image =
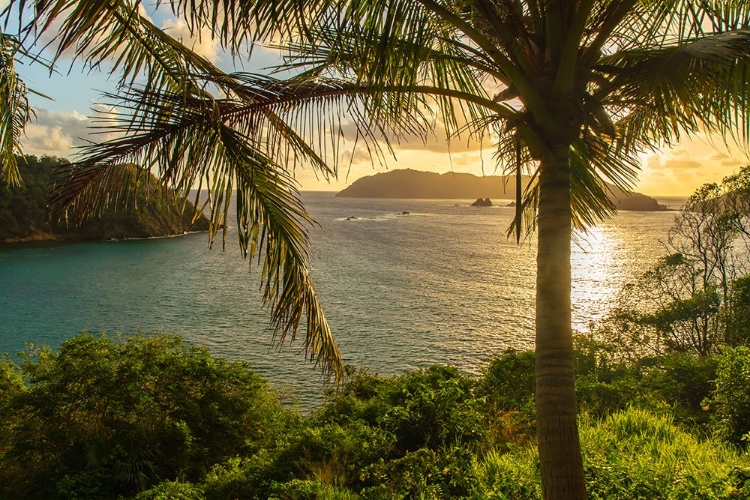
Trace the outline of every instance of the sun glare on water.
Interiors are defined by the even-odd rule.
[[[620,259],[622,255],[622,236],[617,228],[606,225],[589,228],[586,233],[576,232],[576,242],[572,247],[571,257],[572,271],[572,298],[574,325],[574,329],[580,332],[588,331],[588,322],[601,318],[611,307],[611,302],[624,282],[623,263]],[[580,319],[581,315],[575,313],[581,309],[587,312],[588,321]]]

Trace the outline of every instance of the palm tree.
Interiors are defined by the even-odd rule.
[[[197,32],[207,29],[237,55],[250,43],[270,40],[288,54],[284,67],[294,75],[283,81],[255,75],[223,73],[156,30],[124,1],[40,0],[34,25],[42,32],[57,18],[64,19],[58,36],[60,51],[73,50],[93,64],[110,57],[124,74],[121,91],[111,97],[125,114],[107,117],[122,137],[87,149],[80,161],[67,174],[69,182],[58,200],[65,206],[84,206],[117,188],[116,166],[133,159],[158,168],[162,179],[186,191],[201,178],[211,183],[213,213],[224,214],[231,189],[237,187],[242,245],[252,255],[258,243],[266,245],[264,268],[269,300],[275,301],[276,324],[293,332],[305,308],[297,306],[299,296],[316,316],[307,325],[308,341],[321,362],[335,367],[340,360],[306,274],[303,234],[291,230],[306,215],[291,190],[291,162],[307,161],[327,175],[335,174],[341,119],[353,120],[373,154],[386,153],[391,140],[429,133],[433,114],[440,116],[450,134],[466,133],[492,139],[499,166],[518,177],[527,169],[534,179],[520,198],[512,232],[520,239],[524,228],[538,232],[536,319],[536,393],[539,454],[545,499],[586,498],[585,483],[576,423],[570,298],[571,280],[570,253],[572,231],[614,214],[604,181],[626,189],[636,180],[639,152],[670,144],[682,136],[706,130],[719,136],[748,141],[748,61],[750,57],[750,2],[746,0],[372,0],[173,1],[167,2]],[[134,77],[145,74],[144,85],[134,86]]]

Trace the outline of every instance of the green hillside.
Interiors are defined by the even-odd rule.
[[[23,185],[16,187],[0,185],[0,242],[7,243],[48,240],[93,240],[154,237],[182,233],[186,231],[203,230],[208,229],[208,220],[203,216],[193,224],[191,220],[193,213],[193,205],[188,203],[183,213],[181,203],[177,203],[163,193],[153,177],[148,185],[144,183],[135,195],[135,203],[126,208],[108,209],[100,216],[89,218],[77,226],[68,225],[58,214],[51,214],[47,207],[51,195],[52,179],[55,167],[67,163],[64,159],[28,156],[26,162],[18,161]]]

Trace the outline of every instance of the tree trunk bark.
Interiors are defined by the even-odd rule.
[[[585,481],[577,426],[571,318],[571,271],[570,254],[572,229],[571,186],[569,160],[569,147],[565,145],[552,149],[552,155],[540,162],[540,195],[538,211],[538,242],[536,308],[536,401],[538,443],[544,500],[586,500]]]

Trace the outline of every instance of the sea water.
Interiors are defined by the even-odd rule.
[[[337,198],[331,193],[304,193],[302,200],[317,224],[309,228],[312,243],[311,274],[345,362],[387,376],[437,363],[454,365],[477,374],[491,357],[507,348],[526,349],[533,348],[535,265],[535,237],[518,244],[505,236],[515,210],[502,202],[491,208],[470,207],[471,200],[394,200]],[[43,243],[0,248],[0,352],[18,353],[28,344],[56,347],[78,332],[172,332],[227,358],[246,361],[275,386],[295,398],[304,409],[319,403],[324,382],[318,371],[304,360],[302,331],[297,340],[279,347],[269,327],[270,311],[262,306],[259,267],[242,260],[231,224],[224,252],[219,241],[211,250],[205,233],[160,239],[75,243]],[[574,328],[583,332],[610,311],[622,286],[667,253],[663,244],[676,212],[624,212],[576,237],[572,259]],[[679,200],[666,200],[675,207]]]

